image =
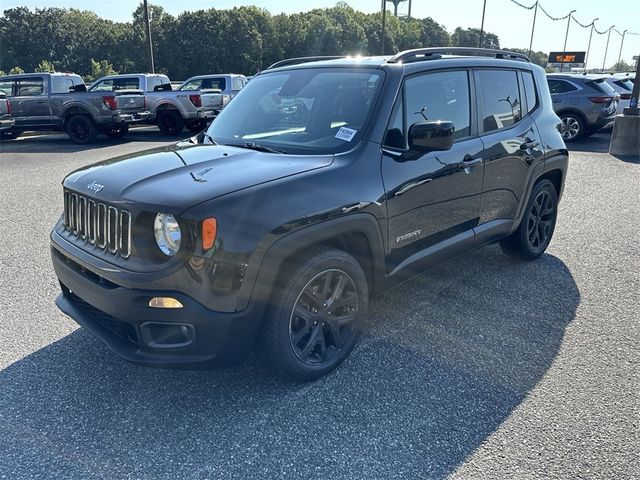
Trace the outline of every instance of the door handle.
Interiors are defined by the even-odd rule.
[[[483,159],[481,158],[475,158],[468,154],[463,158],[463,160],[457,165],[460,167],[465,169],[471,167],[479,165],[483,163]]]

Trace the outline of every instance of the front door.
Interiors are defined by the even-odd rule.
[[[392,272],[428,249],[447,244],[455,249],[455,243],[463,250],[473,244],[473,229],[478,223],[480,215],[480,198],[483,177],[482,142],[472,131],[469,73],[465,70],[420,73],[405,80],[402,94],[398,99],[388,128],[383,147],[382,174],[386,192],[389,243],[388,270]],[[425,120],[451,120],[455,127],[455,141],[451,150],[430,152],[416,159],[406,160],[402,154],[407,148],[407,132],[410,125]]]

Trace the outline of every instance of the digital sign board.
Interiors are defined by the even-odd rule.
[[[586,52],[577,52],[550,52],[548,59],[549,63],[579,64],[583,64],[585,60]]]

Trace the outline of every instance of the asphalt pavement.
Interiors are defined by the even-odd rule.
[[[431,271],[372,300],[371,320],[360,344],[341,368],[315,383],[297,384],[275,379],[255,356],[238,368],[208,371],[173,371],[143,368],[126,363],[57,310],[53,301],[59,290],[49,259],[48,233],[62,211],[61,179],[71,170],[117,155],[169,143],[153,129],[134,129],[124,141],[101,140],[91,148],[74,146],[64,135],[37,136],[0,143],[0,478],[299,479],[494,479],[640,478],[640,316],[640,160],[607,155],[608,135],[602,133],[573,146],[567,183],[554,238],[547,253],[539,260],[525,264],[505,257],[497,246],[483,248]]]

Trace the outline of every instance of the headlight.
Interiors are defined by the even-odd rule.
[[[173,256],[178,252],[181,241],[181,233],[179,224],[173,215],[169,214],[160,213],[156,215],[154,223],[154,233],[156,242],[161,251],[166,255]]]

